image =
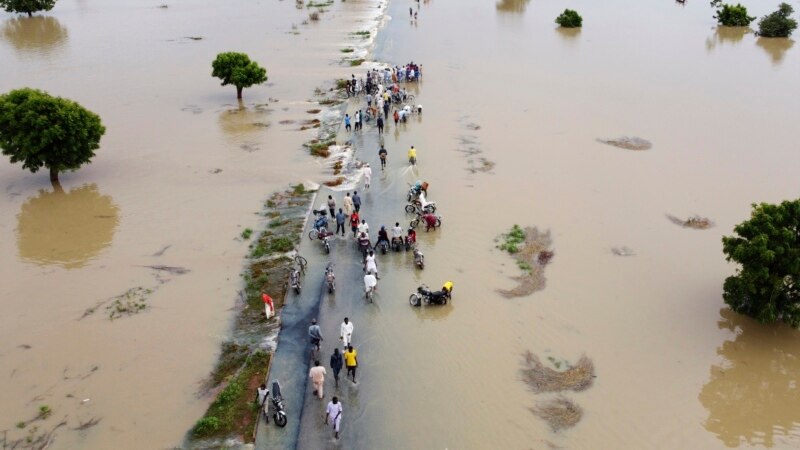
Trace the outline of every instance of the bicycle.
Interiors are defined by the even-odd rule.
[[[298,254],[294,256],[294,262],[299,266],[301,274],[305,275],[305,269],[308,263],[308,261],[303,257]]]

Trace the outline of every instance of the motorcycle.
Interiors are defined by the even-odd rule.
[[[290,275],[290,287],[295,290],[295,293],[299,295],[301,291],[300,272],[294,267]]]
[[[418,286],[417,293],[412,294],[409,298],[409,303],[413,306],[420,306],[422,302],[429,304],[446,305],[451,296],[449,292],[445,291],[432,291],[425,285]]]
[[[427,181],[422,183],[418,182],[413,185],[411,185],[407,194],[407,202],[411,202],[417,199],[422,193],[427,194],[427,189],[428,185]]]
[[[285,427],[288,421],[287,415],[284,410],[283,399],[281,392],[279,381],[275,380],[272,383],[272,390],[267,392],[267,394],[273,407],[273,414],[272,416],[276,424],[280,427]],[[269,405],[265,400],[263,407],[263,412],[266,422],[269,423]]]
[[[308,236],[310,240],[316,239],[318,238],[322,240],[329,235],[327,228],[328,226],[327,211],[323,210],[312,210],[316,217],[313,228],[309,233]],[[329,251],[329,247],[327,244],[325,249]]]
[[[331,233],[324,232],[324,236],[322,233],[320,234],[324,249],[325,249],[326,254],[330,254],[330,239]]]
[[[335,276],[331,265],[329,265],[326,269],[325,275],[325,279],[328,290],[328,291],[331,295],[335,290]]]
[[[398,252],[402,249],[403,245],[403,239],[399,237],[393,237],[391,243],[391,247],[393,251],[397,251]]]
[[[416,242],[414,241],[413,241],[407,237],[404,238],[404,243],[405,251],[408,251],[415,247]]]
[[[384,240],[382,240],[378,242],[377,247],[380,248],[381,252],[381,253],[385,255],[387,253],[389,246],[389,245],[388,241]]]
[[[417,248],[414,248],[414,262],[415,266],[422,270],[424,269],[424,255],[422,251]]]
[[[418,213],[416,218],[410,222],[410,226],[411,228],[415,228],[420,225],[420,222],[424,224],[424,220],[422,220],[422,215]],[[437,228],[441,227],[442,223],[442,216],[440,215],[435,215],[436,219],[435,223],[435,227]]]
[[[405,212],[409,214],[415,214],[419,215],[427,213],[435,213],[437,208],[435,202],[427,203],[423,208],[417,200],[405,206]]]

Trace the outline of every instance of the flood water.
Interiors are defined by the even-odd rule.
[[[421,275],[398,265],[382,293],[380,314],[356,330],[368,340],[363,358],[358,426],[359,448],[722,448],[742,445],[787,448],[800,446],[797,382],[800,334],[782,327],[763,327],[728,311],[721,300],[722,281],[735,269],[722,258],[720,238],[749,215],[750,202],[775,202],[796,197],[800,106],[800,60],[791,40],[761,40],[748,33],[717,29],[707,2],[597,2],[434,0],[421,4],[417,24],[408,21],[409,2],[390,2],[391,19],[378,37],[376,58],[399,64],[411,60],[424,64],[425,80],[415,93],[425,110],[422,120],[385,139],[391,156],[401,156],[411,144],[419,148],[419,177],[426,178],[446,220],[444,230],[426,240],[428,265]],[[7,378],[0,394],[0,426],[19,438],[16,422],[32,418],[44,403],[54,410],[50,425],[68,416],[52,448],[162,448],[176,445],[209,403],[196,393],[229,329],[246,244],[235,239],[244,227],[257,225],[260,204],[269,192],[301,179],[321,180],[324,168],[298,147],[315,133],[279,121],[308,119],[313,87],[351,71],[338,64],[341,48],[358,45],[347,33],[368,28],[379,11],[376,4],[360,1],[337,2],[318,24],[302,25],[308,13],[289,2],[169,2],[168,8],[126,0],[95,3],[63,0],[49,14],[31,19],[0,14],[0,92],[27,85],[73,99],[101,115],[108,130],[92,164],[62,178],[64,193],[53,192],[45,173],[32,174],[0,161],[0,295],[5,312],[0,319],[0,368]],[[597,377],[589,391],[566,394],[585,410],[577,427],[555,434],[527,409],[548,396],[530,394],[518,377],[524,350],[575,362],[584,353],[594,360]],[[495,237],[515,223],[552,230],[555,256],[546,271],[547,287],[527,298],[505,300],[495,290],[512,286],[517,270],[510,258],[493,249]],[[236,103],[233,89],[210,77],[210,62],[217,52],[244,50],[268,68],[269,84],[245,90],[243,106]],[[149,312],[110,322],[102,310],[82,319],[85,309],[137,286],[154,289]],[[457,284],[453,307],[415,311],[406,304],[408,295],[420,281],[436,286],[447,278]],[[654,143],[651,150],[634,152],[600,144],[595,139],[637,135]],[[585,27],[575,33],[558,30],[552,20],[567,6],[582,12]],[[701,231],[676,227],[664,214],[709,216],[716,227]],[[161,264],[188,268],[186,275],[162,276],[145,266]],[[480,157],[497,164],[488,174],[466,170],[482,163]],[[637,255],[621,258],[609,250],[624,244]],[[93,417],[101,423],[85,431],[72,430]],[[776,5],[747,5],[759,17]]]

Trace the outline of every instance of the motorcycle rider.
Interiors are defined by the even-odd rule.
[[[395,226],[391,229],[391,244],[394,245],[396,241],[399,247],[403,242],[402,229],[399,225],[399,222],[396,222]]]
[[[409,246],[414,246],[416,243],[416,233],[414,229],[412,228],[408,228],[407,233],[406,240],[406,244]]]
[[[358,238],[358,242],[359,250],[363,251],[364,252],[371,247],[371,245],[369,237],[366,233],[362,232],[359,236]]]
[[[375,244],[374,249],[377,249],[381,242],[386,242],[387,245],[391,245],[388,238],[388,234],[385,228],[385,226],[381,226],[381,228],[378,233],[378,238]]]

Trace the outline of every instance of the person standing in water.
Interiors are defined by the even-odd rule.
[[[314,388],[313,394],[318,396],[320,399],[323,398],[324,380],[326,373],[326,369],[320,365],[319,361],[314,361],[314,367],[311,368],[309,372],[309,376],[312,380]]]
[[[326,408],[325,424],[327,425],[330,419],[333,426],[335,439],[339,439],[340,424],[342,416],[343,409],[342,404],[338,401],[338,397],[334,396],[328,404]]]
[[[331,369],[332,367],[335,383],[335,387],[338,388],[339,376],[340,371],[344,364],[343,357],[338,348],[335,348],[331,356],[330,361]]]
[[[378,152],[381,164],[381,169],[384,170],[386,166],[386,161],[388,154],[387,150],[385,149],[384,145],[381,145],[379,152]]]
[[[352,322],[350,322],[348,317],[345,317],[340,327],[340,338],[343,342],[343,348],[347,348],[351,344],[352,340],[352,334],[354,330],[354,326]]]

